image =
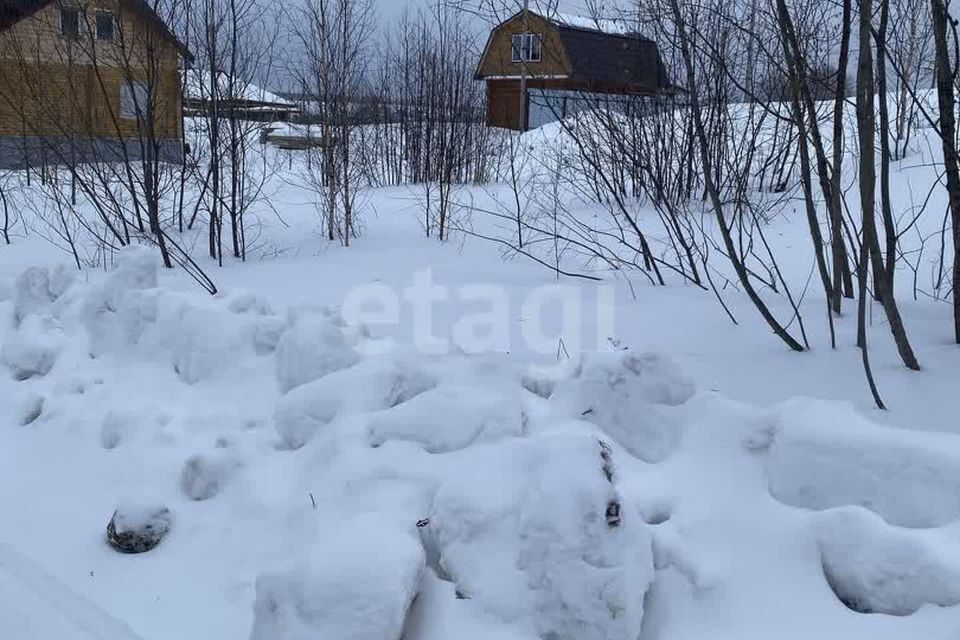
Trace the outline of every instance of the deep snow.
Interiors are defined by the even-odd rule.
[[[904,315],[925,371],[915,375],[900,367],[877,308],[872,312],[873,363],[891,412],[873,410],[853,344],[854,314],[838,319],[838,350],[829,350],[815,294],[803,300],[814,349],[800,356],[784,351],[737,293],[727,299],[741,324],[731,325],[708,294],[680,285],[656,289],[609,278],[599,285],[568,282],[554,291],[552,274],[460,235],[445,245],[423,237],[410,189],[378,190],[362,240],[348,249],[326,245],[316,232],[316,214],[298,191],[286,188],[273,196],[284,221],[260,212],[258,223],[270,247],[260,258],[221,269],[204,262],[222,290],[216,298],[203,295],[180,271],[158,272],[154,253],[133,250],[117,256],[112,270],[75,272],[34,233],[0,249],[0,484],[0,637],[33,640],[56,638],[228,639],[470,640],[724,640],[845,638],[957,640],[960,629],[960,427],[954,407],[960,352],[949,344],[949,309],[941,301],[902,299]],[[107,522],[119,505],[165,505],[171,512],[171,531],[155,550],[140,556],[118,555],[103,540]],[[810,273],[804,221],[787,213],[768,229],[796,282]],[[371,297],[397,302],[395,321],[352,322],[353,302]],[[507,319],[502,335],[491,336],[467,322],[486,307],[491,287]],[[427,319],[419,315],[417,286],[429,281],[448,290]],[[568,326],[550,292],[579,297]]]
[[[960,436],[885,428],[838,403],[798,399],[769,408],[754,408],[697,385],[668,355],[611,345],[555,368],[534,367],[520,354],[425,355],[398,345],[390,355],[367,355],[362,345],[379,341],[371,331],[345,323],[336,311],[305,307],[282,312],[254,295],[226,292],[216,298],[160,284],[153,254],[133,249],[119,257],[117,270],[55,287],[53,274],[29,269],[13,283],[4,351],[10,373],[1,383],[6,427],[0,434],[0,501],[4,506],[2,581],[7,596],[2,619],[24,640],[77,635],[96,621],[92,637],[304,639],[328,636],[353,639],[538,638],[613,640],[782,637],[954,638],[960,624]],[[165,504],[172,512],[172,531],[155,550],[142,556],[116,555],[104,542],[104,527],[115,507],[127,502]],[[50,606],[64,614],[59,618],[40,614]]]

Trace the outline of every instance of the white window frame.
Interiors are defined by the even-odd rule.
[[[511,36],[511,59],[513,63],[536,63],[542,60],[543,39],[540,34],[530,33],[518,33]]]
[[[141,120],[145,116],[149,114],[150,106],[150,92],[148,83],[140,81],[132,81],[126,80],[121,84],[120,91],[120,117],[125,120]]]
[[[94,25],[96,41],[101,42],[115,42],[117,38],[117,22],[116,17],[112,11],[106,10],[97,10],[95,13]],[[101,17],[108,17],[110,20],[112,25],[111,36],[109,39],[101,37],[99,21]]]

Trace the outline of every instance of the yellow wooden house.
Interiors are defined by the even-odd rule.
[[[30,166],[125,160],[140,157],[149,152],[166,161],[182,161],[182,136],[183,118],[180,67],[192,59],[189,52],[149,4],[142,0],[0,0],[0,170]]]

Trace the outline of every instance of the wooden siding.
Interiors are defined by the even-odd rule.
[[[497,27],[491,34],[477,72],[478,77],[517,77],[524,73],[524,65],[529,76],[564,76],[572,73],[572,67],[556,26],[535,13],[530,13],[527,20],[529,29],[525,29],[524,17],[521,13]],[[542,37],[542,54],[540,62],[516,63],[512,62],[512,35],[523,33],[535,33]]]
[[[488,93],[487,98],[487,125],[516,130],[520,129],[520,113],[521,95],[519,82],[506,80],[502,81],[490,80],[487,84]]]
[[[60,3],[52,3],[33,15],[0,32],[0,136],[62,136],[85,135],[110,138],[134,138],[139,136],[137,119],[120,117],[121,87],[129,81],[144,82],[153,94],[155,131],[158,138],[180,138],[182,125],[182,103],[178,68],[179,54],[177,46],[128,2],[121,0],[89,0],[82,3],[81,34],[79,40],[60,36]],[[96,10],[107,10],[115,15],[115,42],[98,42],[95,33]]]

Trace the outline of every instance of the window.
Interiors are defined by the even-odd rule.
[[[115,22],[113,14],[107,11],[98,11],[96,14],[96,36],[98,41],[107,41],[112,42],[115,38]]]
[[[143,82],[125,82],[121,85],[120,100],[120,116],[124,119],[141,119],[150,113],[150,93],[148,85]]]
[[[514,34],[512,37],[512,60],[514,63],[525,62],[537,62],[541,61],[542,55],[542,37],[536,34],[527,33],[525,34]]]
[[[76,7],[62,7],[60,13],[60,22],[61,36],[73,39],[78,39],[80,35],[80,10]]]

